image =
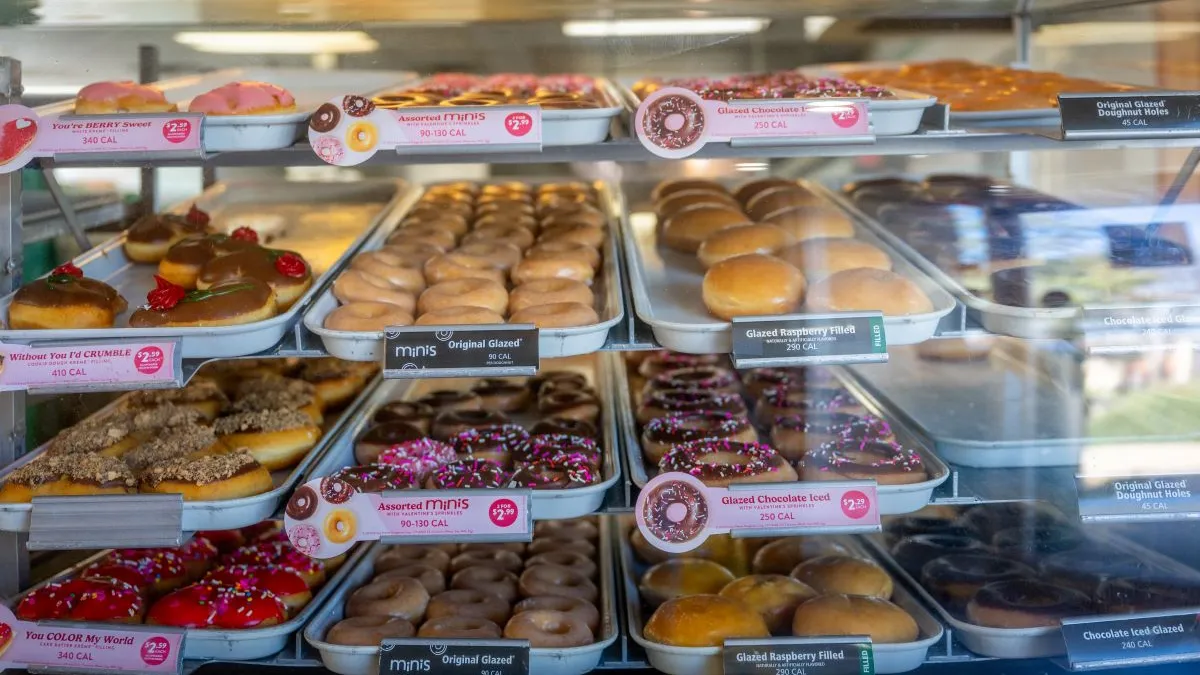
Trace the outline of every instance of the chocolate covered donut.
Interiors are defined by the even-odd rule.
[[[295,492],[289,500],[285,510],[286,515],[295,520],[302,521],[307,519],[313,515],[317,509],[319,500],[318,496],[313,488],[307,485],[301,485]]]
[[[327,102],[318,107],[318,108],[310,118],[309,123],[310,128],[319,133],[326,133],[334,130],[340,121],[341,117],[341,113],[336,105]]]

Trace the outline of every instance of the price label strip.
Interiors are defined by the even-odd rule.
[[[11,104],[0,106],[0,173],[8,173],[22,168],[34,159],[40,157],[64,158],[78,154],[119,156],[132,153],[151,154],[158,158],[182,159],[203,157],[201,142],[203,115],[199,113],[153,113],[114,115],[41,117],[32,108]]]
[[[871,481],[848,481],[735,484],[725,488],[709,487],[692,475],[680,472],[667,472],[652,478],[640,492],[635,507],[635,519],[643,535],[655,547],[675,554],[698,548],[710,535],[732,533],[736,536],[772,536],[880,531],[880,517],[875,483]]]
[[[175,673],[180,672],[185,629],[157,626],[134,626],[118,629],[82,626],[78,623],[32,622],[17,620],[8,607],[0,605],[0,671],[9,668],[43,668],[71,672],[119,671],[133,673]]]
[[[1083,139],[1107,139],[1188,136],[1200,136],[1200,92],[1131,92],[1095,94],[1062,94],[1058,96],[1063,138],[1068,140]]]
[[[381,643],[378,673],[384,675],[419,673],[436,673],[440,675],[527,675],[530,671],[530,648],[527,640],[437,639],[406,638],[385,640]]]
[[[497,152],[540,151],[542,142],[541,106],[502,105],[473,107],[441,106],[386,109],[377,108],[371,100],[361,96],[349,95],[330,100],[319,107],[309,120],[309,142],[317,156],[327,163],[338,166],[353,166],[367,161],[381,150],[413,154],[444,152],[451,147],[464,150]]]
[[[1157,521],[1200,518],[1200,475],[1127,476],[1123,477],[1076,475],[1081,520],[1085,522]]]
[[[1200,616],[1194,610],[1130,615],[1063,619],[1061,628],[1071,670],[1086,670],[1200,660]]]
[[[90,341],[19,344],[0,343],[0,391],[36,390],[44,393],[129,387],[158,388],[182,386],[182,377],[180,340],[176,338],[147,341]]]
[[[422,491],[390,491],[382,493],[361,493],[342,480],[329,476],[312,480],[296,489],[285,508],[285,531],[292,544],[309,557],[327,559],[348,551],[356,542],[381,540],[386,543],[433,543],[446,541],[481,542],[531,541],[532,535],[531,491],[519,489],[454,489]]]
[[[385,346],[383,372],[385,378],[394,379],[476,376],[485,373],[489,376],[519,376],[536,374],[539,364],[539,331],[532,325],[511,324],[491,326],[388,327],[385,332]]]
[[[811,100],[797,99],[771,99],[730,101],[708,100],[689,90],[675,87],[665,87],[646,97],[638,107],[634,121],[634,130],[643,146],[653,154],[666,158],[681,158],[696,154],[707,142],[730,142],[736,145],[763,144],[827,144],[874,143],[869,117],[867,100],[854,98]]]
[[[732,357],[738,369],[771,366],[818,365],[883,362],[888,360],[885,328],[881,311],[837,314],[737,317],[732,320]]]
[[[850,636],[846,637],[796,638],[779,637],[768,640],[752,639],[726,639],[722,653],[724,675],[871,675],[875,672],[872,644],[868,636]]]

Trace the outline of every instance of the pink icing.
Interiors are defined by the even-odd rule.
[[[261,82],[246,81],[230,83],[195,97],[189,105],[189,111],[218,115],[268,113],[283,108],[291,108],[296,104],[293,96],[286,90],[275,85]]]
[[[157,102],[166,103],[166,99],[163,93],[153,87],[143,85],[130,81],[108,81],[88,84],[77,93],[77,100],[94,101],[109,101],[114,103],[123,98],[134,98],[141,99],[147,102]]]
[[[457,455],[453,447],[435,440],[426,438],[394,445],[384,450],[377,459],[379,463],[401,467],[415,473],[419,481],[424,481],[429,474],[441,466],[456,461]]]

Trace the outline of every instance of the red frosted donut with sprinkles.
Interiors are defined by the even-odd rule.
[[[708,486],[722,487],[737,483],[753,483],[797,481],[798,477],[794,468],[770,446],[758,443],[717,440],[702,440],[673,446],[664,456],[659,465],[660,472],[682,472],[694,476]]]

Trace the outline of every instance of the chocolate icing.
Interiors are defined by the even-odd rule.
[[[176,324],[184,324],[208,321],[226,320],[240,315],[259,310],[273,300],[273,290],[265,283],[256,279],[244,278],[215,285],[205,291],[216,295],[182,301],[173,308],[166,310],[156,310],[145,307],[134,312],[129,321],[130,327],[155,327]]]
[[[249,277],[261,280],[274,286],[299,286],[311,282],[311,268],[305,263],[305,275],[294,277],[280,273],[275,266],[275,260],[284,252],[266,248],[256,247],[217,257],[204,264],[198,277],[198,284],[208,285],[230,280]]]
[[[21,287],[14,296],[13,302],[40,307],[66,307],[84,305],[105,309],[110,309],[115,313],[121,313],[126,307],[126,301],[115,289],[103,282],[85,277],[80,278],[67,275],[53,275],[33,281]]]
[[[405,422],[389,422],[371,426],[357,439],[356,444],[368,444],[389,446],[404,442],[416,440],[427,437],[417,427]]]

